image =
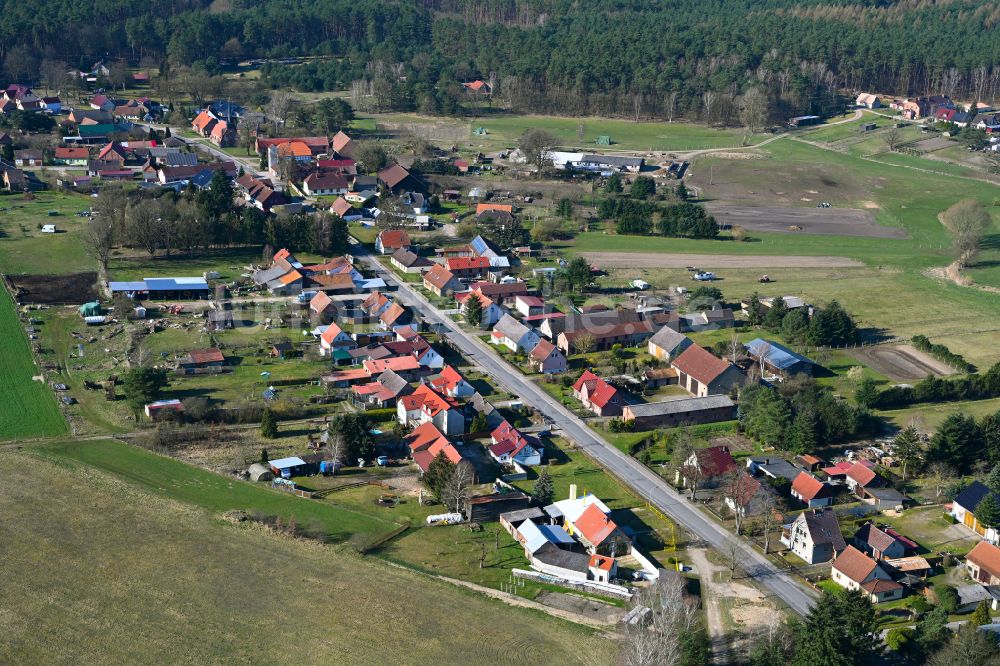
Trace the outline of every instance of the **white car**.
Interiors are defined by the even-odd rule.
[[[694,274],[693,279],[697,281],[712,281],[716,279],[715,273],[711,272],[700,272]]]

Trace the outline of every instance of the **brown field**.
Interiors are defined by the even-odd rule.
[[[921,151],[930,152],[956,145],[955,141],[947,137],[942,137],[938,136],[920,141],[914,144],[913,147]]]
[[[954,374],[954,369],[919,351],[909,345],[900,345],[896,346],[880,346],[864,347],[849,351],[852,357],[894,381],[901,382],[917,381],[930,375],[943,376]]]
[[[862,262],[844,257],[825,256],[725,255],[624,252],[584,252],[580,253],[597,268],[684,268],[688,266],[696,266],[704,270],[727,268],[853,268],[865,266]]]
[[[721,225],[729,226],[738,225],[749,231],[781,232],[881,238],[908,238],[909,234],[902,228],[881,226],[876,223],[872,211],[848,208],[825,208],[758,207],[732,206],[710,203],[706,207]]]
[[[14,288],[18,302],[36,304],[81,304],[99,299],[96,287],[97,277],[96,271],[64,275],[22,275],[8,276],[8,280]]]

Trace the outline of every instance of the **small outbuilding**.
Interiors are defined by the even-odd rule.
[[[254,463],[249,467],[248,472],[250,480],[256,482],[262,482],[271,481],[274,477],[273,472],[266,466],[260,463]]]

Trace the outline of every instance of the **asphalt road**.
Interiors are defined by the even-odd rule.
[[[574,414],[511,366],[479,339],[463,330],[451,319],[442,315],[424,296],[404,282],[400,281],[371,254],[362,254],[360,245],[356,245],[358,257],[379,273],[386,283],[397,287],[400,302],[422,314],[429,323],[442,325],[450,332],[447,336],[451,343],[508,391],[536,409],[559,428],[591,457],[658,509],[672,518],[690,533],[728,556],[733,545],[737,548],[737,556],[746,574],[755,579],[798,614],[805,615],[815,602],[812,593],[730,532],[713,522],[656,474],[634,459],[624,454],[590,429]]]

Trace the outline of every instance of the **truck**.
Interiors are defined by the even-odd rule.
[[[629,286],[632,288],[642,291],[646,290],[650,288],[650,284],[644,280],[638,279],[630,281]]]

